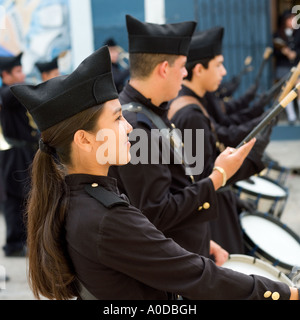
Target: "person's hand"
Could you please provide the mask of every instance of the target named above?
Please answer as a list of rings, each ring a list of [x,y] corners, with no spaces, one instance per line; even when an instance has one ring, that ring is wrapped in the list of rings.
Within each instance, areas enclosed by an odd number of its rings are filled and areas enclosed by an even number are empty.
[[[217,158],[214,164],[214,167],[218,167],[224,170],[224,174],[219,171],[214,169],[210,176],[216,190],[221,187],[223,183],[224,175],[225,174],[227,180],[229,179],[236,173],[243,163],[245,159],[253,147],[256,141],[256,137],[238,149],[227,147]]]
[[[222,247],[212,240],[210,242],[210,255],[214,256],[214,259],[217,266],[222,266],[228,259],[229,253],[225,250]]]
[[[288,58],[288,59],[292,61],[296,58],[297,54],[296,51],[289,49],[291,48],[285,47],[280,51]]]
[[[291,294],[290,299],[291,300],[298,300],[300,299],[298,289],[294,287],[290,287]]]

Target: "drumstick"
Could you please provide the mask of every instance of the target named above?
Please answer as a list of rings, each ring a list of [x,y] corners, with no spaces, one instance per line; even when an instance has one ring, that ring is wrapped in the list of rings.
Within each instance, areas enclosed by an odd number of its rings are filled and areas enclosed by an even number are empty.
[[[274,50],[270,47],[267,47],[264,52],[263,59],[260,66],[258,74],[257,74],[255,82],[257,85],[258,86],[262,73],[264,67],[266,62],[269,58],[273,51]]]
[[[298,90],[300,89],[300,83],[298,83],[296,87],[288,93],[288,95],[274,108],[248,135],[236,148],[238,148],[250,141],[253,138],[263,129],[269,124],[271,120],[277,116],[288,104],[296,98],[298,94]]]
[[[283,100],[286,95],[290,92],[295,85],[300,75],[300,61],[297,66],[292,72],[291,76],[286,85],[282,90],[282,92],[279,97],[278,100],[279,101]]]
[[[267,96],[271,96],[279,94],[279,90],[281,90],[283,86],[291,76],[292,72],[293,72],[295,71],[293,70],[297,68],[291,68],[293,69],[285,75],[277,82],[265,93]],[[282,100],[281,98],[280,100]]]

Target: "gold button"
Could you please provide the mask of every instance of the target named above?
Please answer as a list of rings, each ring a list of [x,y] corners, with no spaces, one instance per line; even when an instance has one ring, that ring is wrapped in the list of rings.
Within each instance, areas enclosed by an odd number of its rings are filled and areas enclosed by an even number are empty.
[[[269,298],[272,294],[272,292],[270,291],[266,291],[264,294],[264,298]]]
[[[274,300],[278,300],[280,298],[280,294],[278,292],[274,292],[272,295],[272,299]]]
[[[171,123],[172,128],[175,129],[176,128],[174,124],[175,123]]]
[[[210,208],[210,204],[207,202],[206,201],[203,205],[203,208],[206,210]]]
[[[198,207],[198,211],[201,211],[203,208],[204,207],[200,206]]]
[[[98,187],[98,184],[97,183],[93,183],[91,186],[94,188]]]

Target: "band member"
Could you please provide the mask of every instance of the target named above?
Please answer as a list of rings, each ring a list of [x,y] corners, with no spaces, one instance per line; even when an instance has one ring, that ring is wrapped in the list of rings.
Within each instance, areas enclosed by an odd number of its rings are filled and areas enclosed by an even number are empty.
[[[104,43],[104,45],[107,45],[109,49],[110,54],[112,63],[112,71],[115,84],[118,91],[118,92],[122,91],[123,88],[126,80],[128,80],[129,76],[130,76],[128,67],[122,67],[119,62],[120,53],[122,49],[117,44],[113,38],[108,38]]]
[[[244,131],[238,131],[239,127],[234,130],[230,130],[226,127],[221,127],[212,119],[208,113],[210,107],[209,100],[202,99],[206,93],[214,91],[217,89],[226,71],[223,64],[224,60],[222,53],[223,27],[215,27],[193,36],[189,51],[187,62],[187,66],[188,74],[185,80],[177,98],[173,100],[170,104],[169,116],[171,120],[182,132],[186,129],[192,130],[193,152],[195,154],[197,146],[196,135],[197,130],[203,129],[205,133],[204,140],[204,171],[199,175],[195,176],[196,180],[200,181],[207,178],[214,166],[215,160],[222,150],[222,142],[234,140],[236,145],[246,136]],[[219,212],[218,219],[210,222],[212,239],[218,243],[224,248],[231,253],[244,253],[242,234],[239,223],[238,212],[237,198],[230,188],[223,188],[217,194]],[[230,182],[245,179],[256,173],[259,173],[264,167],[261,157],[264,149],[267,145],[268,139],[264,139],[258,141],[240,169]],[[240,203],[244,206],[249,206],[249,203]],[[220,139],[220,132],[222,132],[222,139]],[[235,135],[233,138],[229,135]],[[237,140],[238,135],[240,140]]]
[[[297,66],[300,60],[300,30],[293,27],[293,20],[297,19],[296,15],[291,12],[291,10],[286,10],[281,15],[278,20],[278,30],[274,33],[273,38],[274,49],[275,65],[275,79],[278,80],[282,78],[285,74],[289,72],[292,67]],[[290,103],[285,109],[288,121],[290,125],[294,125],[297,120],[297,111],[295,110],[298,104],[298,109],[300,112],[300,103],[299,99]]]
[[[38,62],[37,61],[36,66],[41,74],[42,80],[42,81],[46,81],[54,77],[56,77],[60,75],[58,64],[58,57],[55,57],[52,61],[46,62]]]
[[[132,128],[124,118],[112,77],[109,50],[105,47],[96,51],[83,62],[71,75],[54,78],[37,86],[16,85],[12,88],[13,92],[32,114],[41,132],[40,148],[37,152],[32,166],[32,185],[28,207],[28,227],[29,273],[32,289],[37,298],[41,295],[51,299],[67,299],[78,295],[83,299],[168,299],[167,292],[181,294],[191,299],[298,299],[296,288],[258,276],[251,276],[235,272],[231,270],[217,267],[213,261],[187,251],[158,231],[140,211],[131,205],[126,197],[119,194],[115,180],[107,175],[110,165],[125,165],[130,159],[130,145],[127,138]],[[243,160],[254,143],[246,145],[234,154],[230,155],[238,163]],[[104,129],[113,132],[115,138],[107,146],[107,140],[99,139]],[[99,153],[103,146],[108,147],[107,152]],[[102,161],[106,156],[109,161]]]
[[[4,202],[3,207],[6,225],[6,243],[4,247],[5,255],[9,257],[14,256],[24,256],[26,252],[26,230],[24,224],[25,223],[23,215],[29,181],[29,174],[28,169],[32,161],[37,146],[38,138],[38,134],[36,126],[25,108],[14,96],[9,89],[11,85],[24,82],[25,76],[22,70],[21,59],[22,53],[15,57],[0,57],[0,68],[3,85],[0,93],[2,102],[1,105],[1,125],[4,138],[11,148],[0,152],[2,181],[6,198]]]

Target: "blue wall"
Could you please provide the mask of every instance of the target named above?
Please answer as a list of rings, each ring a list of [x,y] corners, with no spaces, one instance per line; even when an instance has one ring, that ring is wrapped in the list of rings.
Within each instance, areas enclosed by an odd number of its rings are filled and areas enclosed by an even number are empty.
[[[95,49],[101,47],[106,39],[110,37],[114,38],[117,43],[123,48],[127,51],[128,49],[128,41],[125,17],[126,14],[129,14],[142,21],[144,21],[144,0],[117,1],[103,0],[92,0],[92,10],[94,30],[94,41]]]
[[[167,22],[170,23],[188,20],[193,20],[197,21],[197,30],[204,30],[216,26],[223,26],[225,29],[223,44],[223,52],[225,60],[225,66],[227,70],[227,75],[224,79],[224,82],[240,72],[244,65],[244,61],[247,56],[252,56],[252,61],[253,71],[244,76],[239,90],[237,94],[244,92],[253,82],[258,71],[265,48],[272,45],[271,39],[270,4],[270,0],[165,0],[166,6],[166,14]],[[272,86],[272,58],[265,67],[261,83],[261,92]]]
[[[243,67],[245,58],[250,55],[253,58],[252,63],[254,70],[243,77],[241,85],[236,95],[238,95],[245,91],[253,82],[260,66],[265,48],[271,45],[270,0],[165,0],[166,10],[166,19],[167,23],[173,23],[188,20],[194,20],[198,22],[197,30],[204,30],[217,25],[225,26],[225,30],[223,51],[225,59],[225,65],[228,73],[224,81],[239,73]],[[94,39],[95,49],[99,48],[108,37],[113,37],[121,47],[127,50],[128,46],[127,34],[125,22],[125,15],[130,14],[139,19],[144,21],[144,0],[117,1],[99,0],[92,0],[92,7],[94,30]],[[272,58],[265,68],[261,82],[261,92],[272,86]]]

